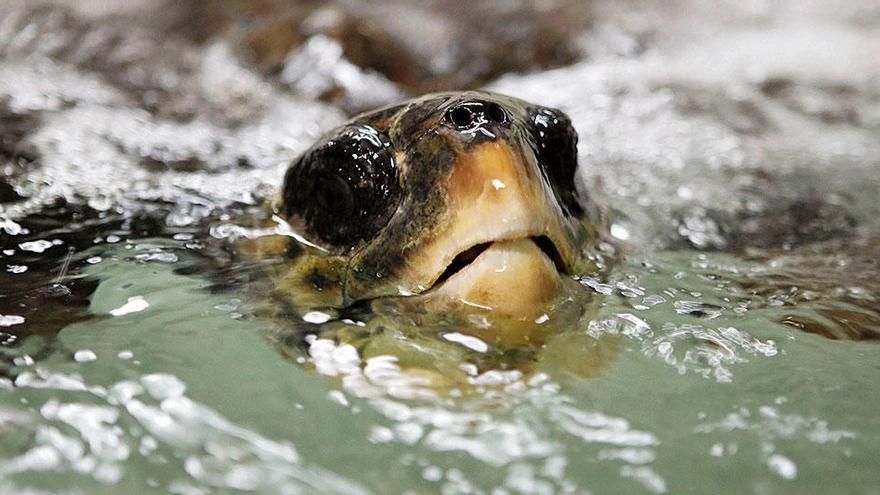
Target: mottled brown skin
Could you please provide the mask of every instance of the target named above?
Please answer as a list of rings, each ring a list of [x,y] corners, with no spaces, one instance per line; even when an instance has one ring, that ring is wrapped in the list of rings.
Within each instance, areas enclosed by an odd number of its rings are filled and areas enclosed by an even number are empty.
[[[276,219],[288,236],[273,239],[267,251],[284,252],[285,260],[274,272],[276,292],[301,313],[318,308],[328,312],[365,302],[384,317],[382,334],[390,325],[432,327],[478,337],[502,352],[524,347],[538,348],[560,329],[546,321],[578,321],[587,310],[590,298],[572,276],[604,274],[613,255],[607,239],[605,214],[590,195],[577,184],[577,136],[564,113],[497,94],[473,91],[430,95],[359,116],[328,135],[289,167],[276,208]]]

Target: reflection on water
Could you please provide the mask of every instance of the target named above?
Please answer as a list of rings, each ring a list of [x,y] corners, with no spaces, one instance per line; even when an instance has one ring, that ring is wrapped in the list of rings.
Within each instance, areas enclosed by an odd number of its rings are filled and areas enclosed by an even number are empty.
[[[871,398],[877,395],[880,327],[877,202],[880,107],[877,7],[868,1],[842,5],[678,3],[674,6],[583,5],[579,2],[522,3],[456,11],[455,2],[387,3],[373,7],[203,1],[157,10],[147,2],[10,3],[0,6],[0,406],[0,492],[164,492],[193,494],[232,490],[260,493],[701,493],[709,490],[733,493],[870,493],[877,484],[878,423]],[[238,242],[278,183],[289,160],[349,113],[423,90],[483,85],[569,112],[580,135],[581,177],[589,190],[606,197],[624,257],[607,279],[578,278],[595,308],[533,353],[496,353],[491,344],[455,331],[417,328],[386,313],[278,315],[258,260],[242,256]]]

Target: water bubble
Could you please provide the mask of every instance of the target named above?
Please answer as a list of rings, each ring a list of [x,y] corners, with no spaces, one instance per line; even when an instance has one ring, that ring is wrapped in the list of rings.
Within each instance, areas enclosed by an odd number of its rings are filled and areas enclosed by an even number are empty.
[[[25,354],[21,356],[17,356],[13,359],[13,363],[17,366],[30,366],[34,365],[35,361],[30,355]]]
[[[442,338],[448,341],[458,343],[474,351],[484,353],[488,351],[488,344],[478,338],[456,332],[442,334]]]
[[[331,316],[325,313],[318,311],[312,311],[303,315],[303,320],[310,323],[317,324],[321,324],[325,323],[331,319]]]
[[[15,342],[19,338],[14,334],[0,331],[0,345],[7,346]]]
[[[673,304],[675,311],[679,314],[686,314],[705,319],[713,319],[722,315],[722,308],[718,306],[699,301],[675,301]]]
[[[109,314],[116,316],[121,316],[145,310],[151,305],[141,296],[128,297],[127,303],[110,311]]]
[[[613,292],[614,286],[600,282],[599,280],[592,277],[584,277],[577,280],[583,285],[590,288],[603,295],[611,295]]]
[[[348,407],[350,404],[348,400],[342,392],[338,390],[331,390],[327,395],[329,399],[343,406]]]
[[[17,223],[8,218],[0,216],[0,227],[7,235],[13,236],[21,234],[23,230],[20,224]]]
[[[87,349],[82,349],[84,350],[79,350],[74,353],[74,360],[81,363],[86,362],[95,361],[97,358],[96,354],[92,351]]]
[[[620,468],[620,472],[621,476],[634,479],[639,482],[648,490],[654,493],[666,493],[667,487],[665,480],[649,467],[640,466],[636,467],[627,465]]]
[[[186,388],[185,384],[179,379],[173,375],[161,373],[147,374],[141,378],[141,382],[149,394],[158,400],[163,400],[182,396]]]
[[[357,349],[349,344],[336,345],[334,342],[328,339],[315,339],[310,343],[308,351],[317,371],[322,374],[330,376],[336,376],[342,374],[348,374],[360,370],[360,358]]]
[[[436,466],[431,465],[426,467],[422,471],[422,476],[425,480],[435,482],[441,480],[443,476],[443,470]]]
[[[25,322],[25,318],[21,316],[17,315],[4,315],[0,314],[0,327],[9,327],[22,324]]]
[[[25,242],[19,244],[19,248],[24,251],[38,253],[42,253],[55,245],[53,242],[46,240],[38,240]]]
[[[394,434],[392,430],[386,427],[378,426],[374,426],[370,431],[367,438],[369,442],[376,443],[388,443],[394,439]],[[342,404],[347,406],[347,403]]]
[[[610,228],[610,232],[613,237],[623,240],[627,240],[630,238],[630,234],[628,230],[624,226],[620,224],[612,224]]]
[[[178,261],[178,257],[176,254],[167,252],[158,252],[154,253],[145,253],[134,256],[137,261],[147,262],[174,263]]]
[[[770,469],[782,478],[790,480],[796,478],[797,474],[797,467],[795,463],[786,457],[778,454],[773,454],[767,459],[767,464]]]

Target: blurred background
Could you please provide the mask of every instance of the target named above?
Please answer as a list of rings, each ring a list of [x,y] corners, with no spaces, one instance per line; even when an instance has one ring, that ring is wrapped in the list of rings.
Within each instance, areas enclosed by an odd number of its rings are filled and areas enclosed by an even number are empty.
[[[570,64],[590,55],[590,51],[608,49],[589,42],[588,31],[596,19],[593,6],[586,2],[454,2],[338,2],[259,0],[255,1],[213,0],[186,2],[137,1],[109,2],[87,0],[83,2],[4,2],[3,38],[6,56],[37,53],[99,73],[157,115],[179,118],[191,117],[200,110],[195,101],[182,101],[183,88],[209,63],[245,66],[253,75],[294,94],[320,99],[352,112],[394,101],[407,96],[437,90],[475,88],[507,72],[527,72]],[[638,52],[641,33],[621,34],[621,49]]]

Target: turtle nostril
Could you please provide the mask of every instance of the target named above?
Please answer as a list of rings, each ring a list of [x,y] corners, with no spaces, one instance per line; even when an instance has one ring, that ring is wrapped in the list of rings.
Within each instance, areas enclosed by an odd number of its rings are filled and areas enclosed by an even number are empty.
[[[491,125],[506,125],[509,119],[505,110],[499,105],[493,102],[479,101],[469,101],[460,103],[448,110],[445,117],[446,122],[450,124],[458,130],[472,130],[482,126]]]
[[[449,119],[456,127],[463,128],[468,128],[472,126],[474,122],[474,114],[467,106],[458,106],[451,109],[448,114]]]
[[[507,115],[503,108],[497,104],[491,103],[487,103],[484,105],[485,109],[485,114],[488,121],[498,124],[505,124],[507,121]]]

